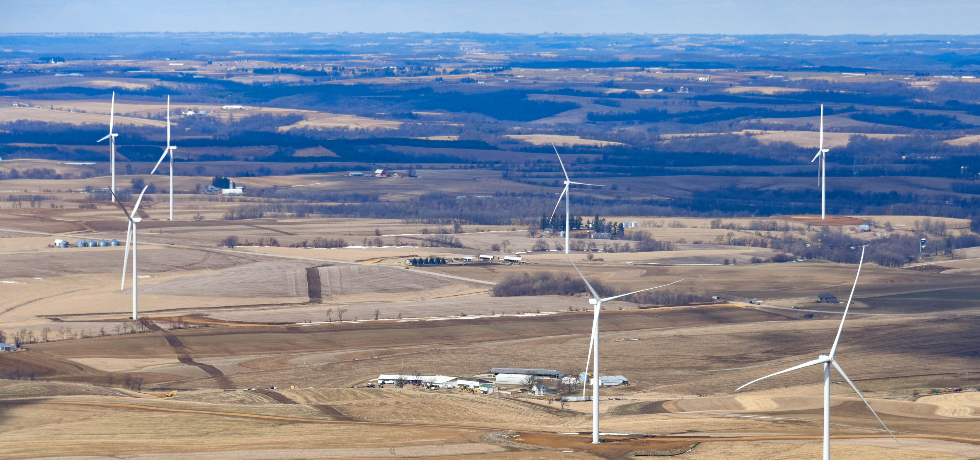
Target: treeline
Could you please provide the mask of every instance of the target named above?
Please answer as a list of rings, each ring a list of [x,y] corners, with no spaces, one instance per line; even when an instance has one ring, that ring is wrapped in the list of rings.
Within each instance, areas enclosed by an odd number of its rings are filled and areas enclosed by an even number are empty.
[[[518,275],[510,275],[492,288],[492,296],[497,297],[530,296],[550,295],[571,296],[589,292],[588,288],[580,277],[569,274],[555,274],[551,272],[539,272],[531,274],[525,272]],[[710,296],[697,293],[688,293],[671,290],[654,290],[622,298],[622,300],[640,304],[647,304],[668,306],[677,305],[684,305],[707,302],[711,300]],[[624,288],[614,289],[598,280],[589,280],[589,283],[601,297],[609,297],[614,295],[618,292],[627,292]]]
[[[866,111],[855,113],[851,115],[853,119],[864,122],[900,126],[914,129],[935,130],[944,130],[967,129],[976,127],[975,125],[967,124],[960,121],[955,117],[944,115],[938,115],[916,114],[907,110],[903,110],[893,113],[878,113]]]
[[[686,124],[698,124],[731,120],[748,117],[757,118],[793,118],[814,116],[814,110],[790,111],[753,107],[737,107],[735,108],[715,108],[697,111],[679,112],[669,112],[665,110],[651,109],[642,109],[636,112],[630,112],[611,114],[604,114],[591,112],[587,115],[590,122],[608,122],[631,121],[648,123],[652,122],[671,121]],[[844,113],[854,111],[853,107],[842,109],[825,109],[825,115]]]

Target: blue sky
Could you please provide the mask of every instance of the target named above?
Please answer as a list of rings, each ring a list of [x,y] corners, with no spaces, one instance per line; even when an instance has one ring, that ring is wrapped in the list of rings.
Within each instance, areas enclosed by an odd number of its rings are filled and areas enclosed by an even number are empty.
[[[658,0],[636,1],[614,0],[489,0],[485,1],[449,0],[352,0],[346,1],[324,0],[231,1],[225,0],[0,0],[0,33],[65,32],[235,32],[455,32],[468,31],[494,33],[645,33],[770,34],[799,33],[815,35],[857,34],[980,34],[980,2],[953,0],[848,0],[772,1],[750,0]]]

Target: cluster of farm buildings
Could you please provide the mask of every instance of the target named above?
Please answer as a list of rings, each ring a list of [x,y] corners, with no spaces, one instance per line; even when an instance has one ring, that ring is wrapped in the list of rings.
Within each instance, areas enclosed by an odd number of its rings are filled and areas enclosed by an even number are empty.
[[[495,394],[502,387],[527,387],[531,394],[537,396],[554,395],[558,393],[557,389],[549,387],[548,383],[560,383],[567,386],[572,386],[581,384],[588,385],[597,382],[601,386],[610,386],[629,385],[629,380],[623,376],[601,376],[597,379],[593,379],[586,372],[580,373],[578,377],[567,376],[561,371],[549,369],[511,368],[494,367],[489,374],[483,374],[473,377],[464,377],[437,375],[382,374],[368,382],[369,387],[389,385],[401,386],[410,385],[433,389],[459,389],[488,394]]]

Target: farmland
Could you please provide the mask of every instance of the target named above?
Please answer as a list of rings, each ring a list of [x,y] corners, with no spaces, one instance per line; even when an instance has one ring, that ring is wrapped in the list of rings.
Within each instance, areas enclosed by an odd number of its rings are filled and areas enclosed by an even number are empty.
[[[624,459],[639,453],[695,458],[808,458],[820,455],[821,387],[817,368],[773,377],[736,393],[739,385],[826,353],[835,336],[863,246],[866,256],[841,340],[839,362],[903,445],[888,439],[866,407],[835,375],[831,391],[834,455],[850,458],[980,458],[979,324],[980,206],[976,152],[980,107],[973,80],[946,78],[973,68],[950,62],[942,43],[809,43],[805,52],[748,36],[734,45],[711,37],[621,36],[615,48],[595,37],[536,37],[337,34],[326,52],[304,35],[210,36],[194,56],[159,58],[160,38],[103,36],[129,52],[108,59],[87,36],[49,38],[85,58],[39,61],[12,49],[0,58],[0,342],[20,344],[20,350],[0,353],[0,459],[87,456],[150,458],[582,458]],[[602,375],[626,375],[630,385],[604,388],[601,406],[606,443],[590,445],[591,403],[534,396],[504,384],[493,394],[372,383],[381,373],[488,378],[491,367],[553,368],[573,377],[585,369],[594,311],[576,269],[605,292],[623,293],[673,283],[665,289],[605,302],[601,314]],[[94,142],[106,134],[111,91],[115,93],[116,191],[130,211],[140,191],[138,320],[131,319],[133,286],[122,270],[128,219],[109,196],[109,147]],[[819,144],[819,104],[824,106],[828,217],[823,220],[812,157]],[[171,97],[174,220],[168,220],[170,179],[152,170],[165,144],[167,97]],[[572,180],[601,185],[571,187],[569,253],[563,254],[563,168]],[[241,196],[215,192],[227,179],[243,189]],[[120,246],[78,247],[78,241],[122,241]],[[711,62],[678,51],[695,45]],[[857,69],[838,65],[843,48]]]

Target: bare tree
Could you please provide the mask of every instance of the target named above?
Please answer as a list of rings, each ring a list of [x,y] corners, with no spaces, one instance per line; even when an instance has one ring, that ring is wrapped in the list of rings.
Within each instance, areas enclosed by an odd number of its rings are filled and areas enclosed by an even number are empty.
[[[44,343],[49,341],[49,337],[51,330],[49,327],[46,327],[42,329],[41,334],[41,339]]]
[[[347,311],[347,309],[345,308],[339,308],[338,310],[337,308],[338,320],[338,321],[342,322],[343,320],[343,316]]]
[[[229,248],[233,248],[238,245],[238,237],[236,236],[228,236],[222,240],[221,245]]]
[[[536,376],[528,374],[524,377],[521,382],[523,388],[529,392],[533,389],[537,382]]]
[[[332,322],[332,317],[334,310],[331,308],[326,310],[326,315],[328,322]]]
[[[0,343],[5,343],[7,338],[6,335],[6,333],[2,330],[0,330]]]
[[[510,240],[505,240],[500,243],[501,249],[502,247],[503,252],[506,252],[508,247],[509,246],[512,244],[508,241]]]
[[[374,313],[374,320],[378,321],[380,313],[380,309],[376,309]]]

